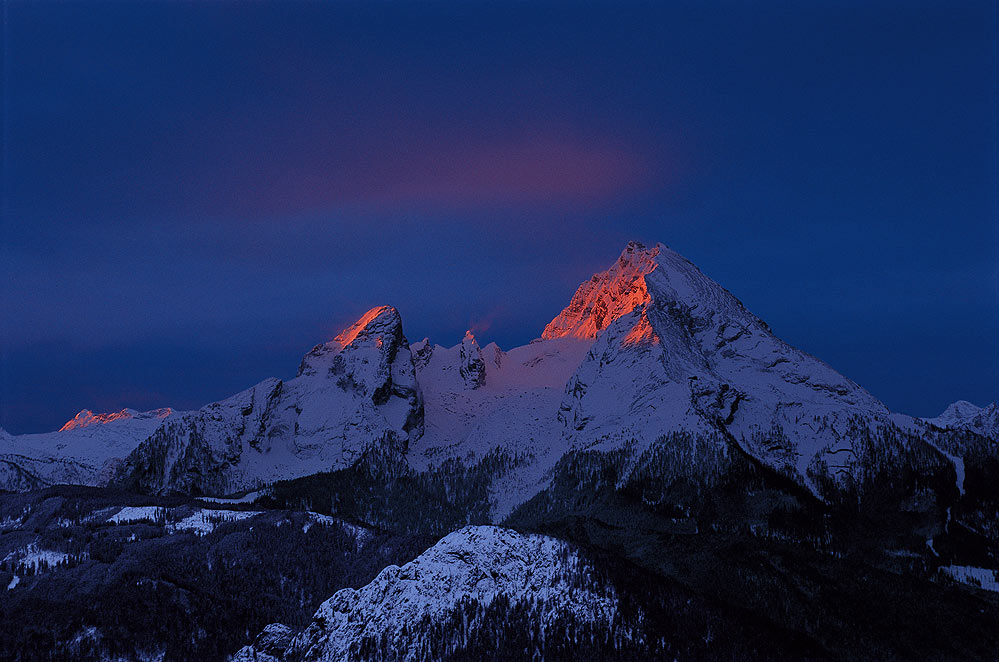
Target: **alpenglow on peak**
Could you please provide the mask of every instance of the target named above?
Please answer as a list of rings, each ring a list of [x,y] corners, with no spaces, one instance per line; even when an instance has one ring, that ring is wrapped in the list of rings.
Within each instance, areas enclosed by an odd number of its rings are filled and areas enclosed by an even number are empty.
[[[616,262],[607,270],[593,275],[591,279],[580,285],[568,306],[546,326],[542,334],[543,339],[570,337],[593,339],[614,320],[631,312],[635,307],[646,303],[649,299],[644,277],[657,267],[656,258],[662,249],[669,250],[661,244],[649,248],[640,243],[632,241],[626,247]]]

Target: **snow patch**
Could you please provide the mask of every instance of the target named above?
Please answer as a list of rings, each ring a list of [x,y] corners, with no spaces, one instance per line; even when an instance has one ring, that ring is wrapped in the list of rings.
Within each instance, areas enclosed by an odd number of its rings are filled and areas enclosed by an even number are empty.
[[[201,536],[211,533],[214,529],[223,524],[240,521],[260,514],[264,511],[203,510],[199,510],[193,514],[175,523],[168,524],[166,528],[169,533],[180,531],[191,532]]]
[[[11,552],[4,557],[3,561],[6,562],[10,561],[16,564],[33,567],[37,571],[44,563],[49,566],[53,566],[64,561],[70,557],[70,555],[60,551],[40,549],[37,543],[31,543],[27,547]]]
[[[999,592],[999,578],[996,570],[971,566],[950,565],[940,567],[939,572],[956,581],[990,591]]]

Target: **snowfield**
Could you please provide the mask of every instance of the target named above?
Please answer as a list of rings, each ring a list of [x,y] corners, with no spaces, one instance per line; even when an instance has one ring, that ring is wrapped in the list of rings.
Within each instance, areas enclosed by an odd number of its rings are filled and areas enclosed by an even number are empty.
[[[39,549],[37,543],[31,543],[25,548],[10,553],[5,556],[3,562],[12,562],[38,569],[42,564],[55,565],[69,558],[69,554],[63,552],[51,550]]]
[[[263,513],[265,511],[245,511],[202,509],[196,509],[194,513],[176,522],[166,522],[165,526],[167,533],[182,532],[192,532],[198,535],[204,535],[211,532],[218,526],[225,523],[243,520]],[[165,522],[167,518],[168,508],[154,506],[140,506],[136,507],[124,507],[106,520],[110,524],[127,524],[145,521],[152,522]]]
[[[144,521],[155,522],[165,516],[165,509],[157,506],[140,506],[136,507],[124,507],[105,521],[115,524],[126,524]]]

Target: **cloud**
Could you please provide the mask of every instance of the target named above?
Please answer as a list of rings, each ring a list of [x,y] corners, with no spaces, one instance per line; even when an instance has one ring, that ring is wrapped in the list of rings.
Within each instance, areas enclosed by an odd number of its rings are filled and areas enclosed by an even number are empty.
[[[644,168],[636,155],[611,142],[579,140],[555,136],[544,136],[482,145],[461,143],[423,152],[391,169],[374,189],[376,198],[392,203],[426,202],[458,207],[497,203],[553,203],[578,201],[599,202],[637,188],[643,183]]]
[[[346,208],[378,213],[401,211],[468,211],[508,206],[577,206],[600,204],[641,190],[650,184],[650,169],[639,152],[620,141],[598,137],[583,138],[552,132],[495,138],[456,135],[410,137],[400,144],[374,140],[369,144],[349,145],[330,139],[325,144],[299,151],[290,146],[285,154],[271,154],[267,162],[247,162],[222,179],[214,178],[214,191],[205,191],[206,197],[214,197],[215,211],[240,219],[279,214],[306,214]]]

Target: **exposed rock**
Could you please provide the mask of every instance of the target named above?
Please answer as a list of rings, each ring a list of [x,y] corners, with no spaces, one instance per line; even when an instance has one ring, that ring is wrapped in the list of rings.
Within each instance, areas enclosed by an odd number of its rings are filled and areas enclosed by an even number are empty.
[[[460,362],[459,371],[467,387],[473,389],[482,386],[486,379],[486,365],[483,359],[482,352],[471,331],[467,331],[460,346]]]
[[[649,301],[643,276],[655,268],[656,249],[648,249],[638,242],[630,242],[614,265],[606,271],[596,274],[588,281],[579,286],[569,305],[545,327],[541,337],[545,339],[572,337],[593,339],[618,317],[630,313],[635,307]]]

